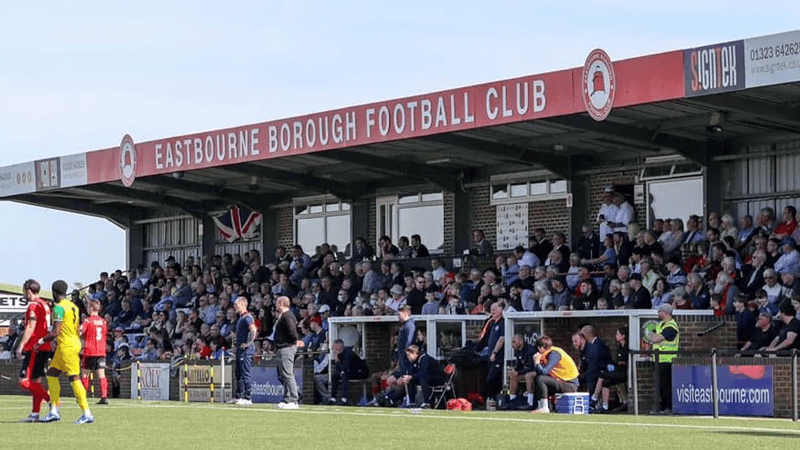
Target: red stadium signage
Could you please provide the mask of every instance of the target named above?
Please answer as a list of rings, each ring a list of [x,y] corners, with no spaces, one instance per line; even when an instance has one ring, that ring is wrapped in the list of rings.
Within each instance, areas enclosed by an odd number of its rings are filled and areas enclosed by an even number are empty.
[[[581,79],[582,83],[582,97],[587,111],[591,117],[597,121],[602,121],[607,118],[613,106],[616,92],[616,77],[613,64],[606,52],[600,49],[595,49],[589,55],[586,60],[583,70]]]
[[[125,183],[139,177],[297,155],[493,126],[586,112],[582,87],[583,67],[565,70],[489,83],[261,123],[140,143],[124,140],[120,147],[87,153],[89,184],[120,180]],[[677,51],[637,59],[608,63],[616,93],[606,103],[608,110],[612,103],[617,107],[682,98],[684,94],[682,51]]]

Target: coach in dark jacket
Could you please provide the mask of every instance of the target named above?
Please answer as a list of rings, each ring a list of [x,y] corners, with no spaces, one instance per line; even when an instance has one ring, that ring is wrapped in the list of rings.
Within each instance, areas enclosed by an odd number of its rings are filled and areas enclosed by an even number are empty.
[[[284,402],[280,403],[279,407],[283,409],[297,409],[299,400],[297,384],[294,375],[294,361],[298,342],[297,323],[296,319],[290,310],[290,301],[288,297],[282,296],[277,298],[276,303],[276,308],[280,316],[275,324],[274,343],[277,350],[276,354],[278,362],[278,377],[282,384],[284,389]]]
[[[437,386],[444,383],[445,377],[437,360],[433,357],[426,353],[421,353],[420,349],[415,345],[410,345],[406,351],[406,355],[411,364],[411,373],[403,377],[402,383],[407,383],[409,387],[409,396],[413,403],[417,385],[422,388],[423,398],[415,401],[423,408],[429,407],[429,403],[431,394],[431,386]]]
[[[332,346],[331,359],[331,403],[336,403],[338,389],[341,383],[342,391],[340,402],[341,405],[347,405],[347,395],[348,383],[350,379],[365,379],[368,375],[368,369],[365,361],[358,356],[352,349],[345,347],[344,343],[341,339],[337,339]]]

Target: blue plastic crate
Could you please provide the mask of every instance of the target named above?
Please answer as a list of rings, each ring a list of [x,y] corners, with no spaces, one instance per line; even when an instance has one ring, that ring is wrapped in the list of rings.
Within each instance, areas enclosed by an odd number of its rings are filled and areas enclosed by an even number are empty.
[[[588,393],[565,393],[565,394],[556,394],[556,412],[568,414],[589,414],[589,407],[590,397]]]

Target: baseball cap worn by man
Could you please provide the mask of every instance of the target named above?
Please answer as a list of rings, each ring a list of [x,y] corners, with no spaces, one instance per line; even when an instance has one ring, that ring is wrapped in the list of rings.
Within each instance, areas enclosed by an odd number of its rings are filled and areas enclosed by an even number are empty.
[[[326,305],[322,305],[319,309],[319,313],[321,314],[330,312],[330,308],[329,305],[325,304]]]
[[[632,280],[642,281],[642,277],[640,273],[634,273],[630,275],[629,279]]]
[[[796,245],[796,241],[791,237],[785,237],[781,242],[781,246],[789,244],[793,249]]]
[[[399,295],[403,295],[404,293],[404,289],[401,285],[397,284],[393,285],[390,291],[391,294]]]
[[[671,316],[673,313],[673,308],[671,305],[667,304],[664,304],[659,307],[659,311],[664,312],[669,315]]]

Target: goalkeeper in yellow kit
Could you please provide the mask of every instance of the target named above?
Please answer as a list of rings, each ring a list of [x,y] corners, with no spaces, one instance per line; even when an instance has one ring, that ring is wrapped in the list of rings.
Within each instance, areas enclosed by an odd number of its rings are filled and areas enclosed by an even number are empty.
[[[80,379],[80,361],[79,354],[81,349],[80,332],[80,313],[78,307],[66,298],[67,283],[61,279],[52,283],[52,292],[54,300],[53,315],[54,326],[45,340],[56,339],[57,347],[49,368],[47,372],[47,377],[51,400],[49,414],[41,421],[50,422],[61,420],[58,410],[60,395],[59,374],[64,373],[68,377],[76,400],[83,412],[82,416],[73,423],[78,424],[94,423],[94,419],[89,409],[85,389]]]

